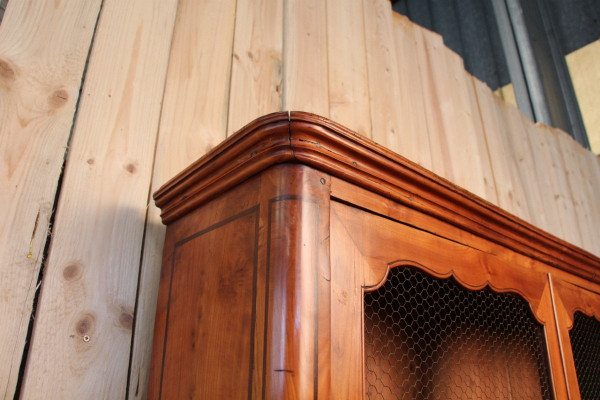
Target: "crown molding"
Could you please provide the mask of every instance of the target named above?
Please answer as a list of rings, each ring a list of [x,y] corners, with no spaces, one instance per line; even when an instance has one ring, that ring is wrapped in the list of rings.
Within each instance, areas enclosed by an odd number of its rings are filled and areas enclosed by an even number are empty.
[[[284,163],[301,163],[315,168],[379,194],[533,258],[593,281],[600,282],[600,259],[595,256],[528,223],[425,169],[417,164],[326,118],[303,112],[279,112],[256,119],[223,142],[164,185],[154,195],[156,205],[160,208],[163,223],[168,224],[188,213],[204,203],[273,165]]]

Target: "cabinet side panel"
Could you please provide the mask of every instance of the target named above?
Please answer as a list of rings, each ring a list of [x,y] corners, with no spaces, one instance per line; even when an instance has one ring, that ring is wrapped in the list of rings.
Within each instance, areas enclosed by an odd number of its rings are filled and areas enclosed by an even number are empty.
[[[160,395],[164,398],[237,398],[250,397],[252,386],[254,340],[258,242],[258,207],[254,207],[181,240],[176,245],[173,259],[168,302],[167,325],[164,341]]]

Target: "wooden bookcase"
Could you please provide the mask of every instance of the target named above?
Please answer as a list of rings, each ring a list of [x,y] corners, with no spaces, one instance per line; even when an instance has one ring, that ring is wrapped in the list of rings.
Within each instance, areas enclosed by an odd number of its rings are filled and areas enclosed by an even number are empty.
[[[577,311],[600,325],[600,259],[542,231],[382,147],[326,119],[306,113],[274,113],[252,122],[163,186],[154,196],[167,228],[156,318],[149,398],[321,398],[350,399],[374,397],[390,399],[401,390],[412,398],[502,398],[504,391],[514,398],[581,399],[570,336]],[[401,288],[386,288],[386,282],[400,282],[402,270],[409,276],[415,270],[422,285],[404,281]],[[398,290],[413,291],[411,312],[400,302]],[[443,307],[462,297],[475,300],[453,311]],[[365,304],[366,295],[389,299],[376,310],[374,303]],[[462,387],[480,392],[452,394],[449,387]],[[432,301],[427,318],[419,313]],[[533,336],[518,330],[527,323]],[[549,382],[546,395],[541,394],[545,378]],[[527,395],[516,394],[517,387],[527,389]],[[407,317],[414,328],[406,334]],[[452,375],[466,380],[452,382]]]

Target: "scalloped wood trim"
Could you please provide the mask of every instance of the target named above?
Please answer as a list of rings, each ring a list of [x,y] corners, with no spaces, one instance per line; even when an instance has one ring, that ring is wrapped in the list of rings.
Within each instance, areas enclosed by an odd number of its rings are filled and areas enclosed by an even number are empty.
[[[583,288],[568,282],[557,280],[554,283],[560,302],[568,318],[567,324],[566,326],[568,330],[572,329],[574,321],[574,314],[579,311],[589,317],[593,317],[600,322],[600,294],[587,288]]]

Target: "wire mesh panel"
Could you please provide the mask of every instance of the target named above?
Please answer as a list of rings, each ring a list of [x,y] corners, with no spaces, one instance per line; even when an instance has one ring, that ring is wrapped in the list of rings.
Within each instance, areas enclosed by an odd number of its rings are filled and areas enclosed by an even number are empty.
[[[549,399],[553,398],[543,328],[534,318],[528,305],[523,299],[508,293],[496,293],[488,289],[473,291],[463,288],[453,279],[436,279],[417,269],[409,267],[392,268],[385,284],[379,289],[365,294],[364,313],[366,366],[365,371],[367,399],[404,399],[408,400],[453,399],[537,399]]]
[[[596,400],[600,399],[600,322],[593,318],[587,316],[580,312],[576,312],[574,318],[574,325],[570,332],[570,337],[578,382],[582,400]]]

